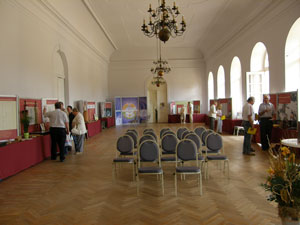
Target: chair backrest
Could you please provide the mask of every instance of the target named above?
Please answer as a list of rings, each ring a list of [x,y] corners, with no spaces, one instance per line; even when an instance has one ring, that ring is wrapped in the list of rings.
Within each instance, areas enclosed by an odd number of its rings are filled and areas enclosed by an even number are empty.
[[[182,128],[178,128],[177,133],[177,138],[180,139],[181,139],[182,134],[185,130],[189,130],[185,127],[180,127]]]
[[[152,131],[148,131],[143,134],[145,134],[153,136],[155,139],[155,141],[157,141],[157,137],[155,133]]]
[[[136,129],[129,129],[125,132],[131,131],[135,133],[138,138],[138,133]]]
[[[196,143],[197,149],[198,150],[200,150],[201,146],[201,144],[202,144],[200,139],[196,133],[188,133],[190,134],[186,135],[185,139],[188,139],[194,141],[195,145]]]
[[[176,161],[180,160],[183,161],[187,161],[194,160],[198,161],[197,153],[197,149],[196,145],[192,140],[184,139],[185,140],[181,140],[177,145],[176,150]]]
[[[154,129],[150,128],[146,128],[145,130],[144,128],[143,134],[144,134],[149,131],[154,132]]]
[[[202,135],[202,133],[207,129],[205,127],[201,126],[200,127],[196,127],[194,130],[194,131],[199,137],[200,139]]]
[[[181,140],[184,139],[185,139],[185,138],[188,134],[195,133],[192,131],[186,130],[188,131],[185,131],[182,133]]]
[[[151,140],[155,141],[155,138],[151,135],[146,135],[148,134],[144,135],[139,139],[139,145],[143,142],[147,140]]]
[[[158,161],[160,164],[160,159],[159,148],[156,142],[151,140],[147,140],[143,142],[142,142],[140,146],[139,147],[139,153],[138,155],[139,165],[140,167],[140,162],[154,162]]]
[[[175,132],[171,130],[167,130],[169,131],[165,131],[162,136],[161,138],[163,138],[165,135],[170,134],[175,135],[176,136]]]
[[[173,134],[167,134],[165,135],[164,135],[161,141],[161,146],[162,150],[166,152],[173,153],[175,154],[176,150],[176,148],[178,141],[177,137]]]
[[[216,133],[213,133],[209,134],[206,138],[206,147],[207,151],[218,153],[222,151],[223,149],[223,143],[222,136]]]
[[[117,150],[121,153],[128,153],[132,152],[132,151],[134,148],[134,142],[132,137],[128,135],[124,135],[124,136],[119,137],[117,141]]]
[[[134,146],[136,149],[137,145],[137,134],[136,136],[135,132],[131,131],[128,131],[124,134],[127,135],[131,136],[134,142]]]
[[[162,128],[160,131],[160,138],[162,138],[165,132],[171,129],[169,128]]]
[[[206,139],[207,135],[211,134],[212,132],[213,134],[213,131],[209,129],[205,130],[202,134],[201,139],[203,140],[201,140],[203,145],[206,145]]]

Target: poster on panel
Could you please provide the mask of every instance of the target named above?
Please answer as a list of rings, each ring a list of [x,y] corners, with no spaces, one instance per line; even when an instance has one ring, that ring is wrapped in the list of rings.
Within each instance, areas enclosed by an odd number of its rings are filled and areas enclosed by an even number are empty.
[[[280,93],[278,95],[277,115],[277,118],[282,121],[288,121],[288,126],[291,127],[295,127],[297,126],[298,112],[298,96],[297,90],[296,92]]]
[[[105,116],[108,117],[112,117],[112,103],[110,102],[105,102]]]
[[[232,99],[230,98],[226,98],[224,99],[218,99],[218,101],[217,106],[221,104],[222,108],[221,111],[222,109],[222,115],[225,115],[226,117],[226,119],[232,119]]]
[[[138,97],[125,97],[123,98],[122,99],[122,124],[124,124],[137,123],[138,119],[137,113],[138,111]]]
[[[139,97],[139,115],[140,123],[144,123],[147,122],[147,97]]]
[[[200,113],[200,100],[196,100],[194,101],[193,102],[194,108],[194,112],[195,114]]]
[[[122,125],[122,112],[120,111],[116,111],[115,116],[116,116],[115,121],[116,119],[116,125]]]
[[[121,98],[115,98],[115,111],[121,111],[122,110],[121,103]]]

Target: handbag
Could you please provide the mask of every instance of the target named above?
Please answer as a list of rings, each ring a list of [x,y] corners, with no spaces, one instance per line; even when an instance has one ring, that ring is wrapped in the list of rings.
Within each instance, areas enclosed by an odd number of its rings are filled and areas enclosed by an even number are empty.
[[[72,136],[71,138],[70,134],[67,134],[66,136],[65,147],[70,146],[72,146]]]
[[[252,128],[250,127],[247,132],[248,134],[255,135],[256,133],[257,128]]]

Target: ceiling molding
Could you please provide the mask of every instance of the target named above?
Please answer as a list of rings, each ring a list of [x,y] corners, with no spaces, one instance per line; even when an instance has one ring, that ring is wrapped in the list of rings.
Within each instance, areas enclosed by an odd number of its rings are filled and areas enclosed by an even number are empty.
[[[82,0],[82,1],[93,18],[98,25],[114,49],[114,50],[118,50],[118,48],[114,42],[111,37],[108,33],[106,29],[105,29],[103,24],[102,24],[100,20],[97,16],[93,9],[89,0]]]
[[[92,44],[89,40],[85,38],[83,34],[80,32],[67,20],[47,1],[49,0],[39,0],[39,1],[44,8],[49,12],[62,24],[81,41],[87,46],[97,55],[103,59],[106,63],[109,63],[109,57],[107,57]]]

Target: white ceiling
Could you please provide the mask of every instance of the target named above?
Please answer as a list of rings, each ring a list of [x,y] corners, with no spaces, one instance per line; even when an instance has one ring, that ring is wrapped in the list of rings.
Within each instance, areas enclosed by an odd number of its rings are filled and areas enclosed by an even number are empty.
[[[212,47],[220,47],[229,40],[236,35],[255,19],[259,15],[260,15],[269,8],[279,3],[282,0],[176,0],[176,4],[179,8],[180,12],[184,15],[187,25],[187,29],[184,35],[176,38],[172,38],[166,43],[166,47],[197,48],[205,55]],[[150,47],[155,46],[155,38],[149,38],[144,35],[141,30],[141,26],[144,18],[148,21],[149,17],[147,10],[151,2],[153,8],[158,6],[158,0],[89,0],[90,5],[117,49],[139,47]],[[166,0],[166,4],[172,6],[174,1]]]

